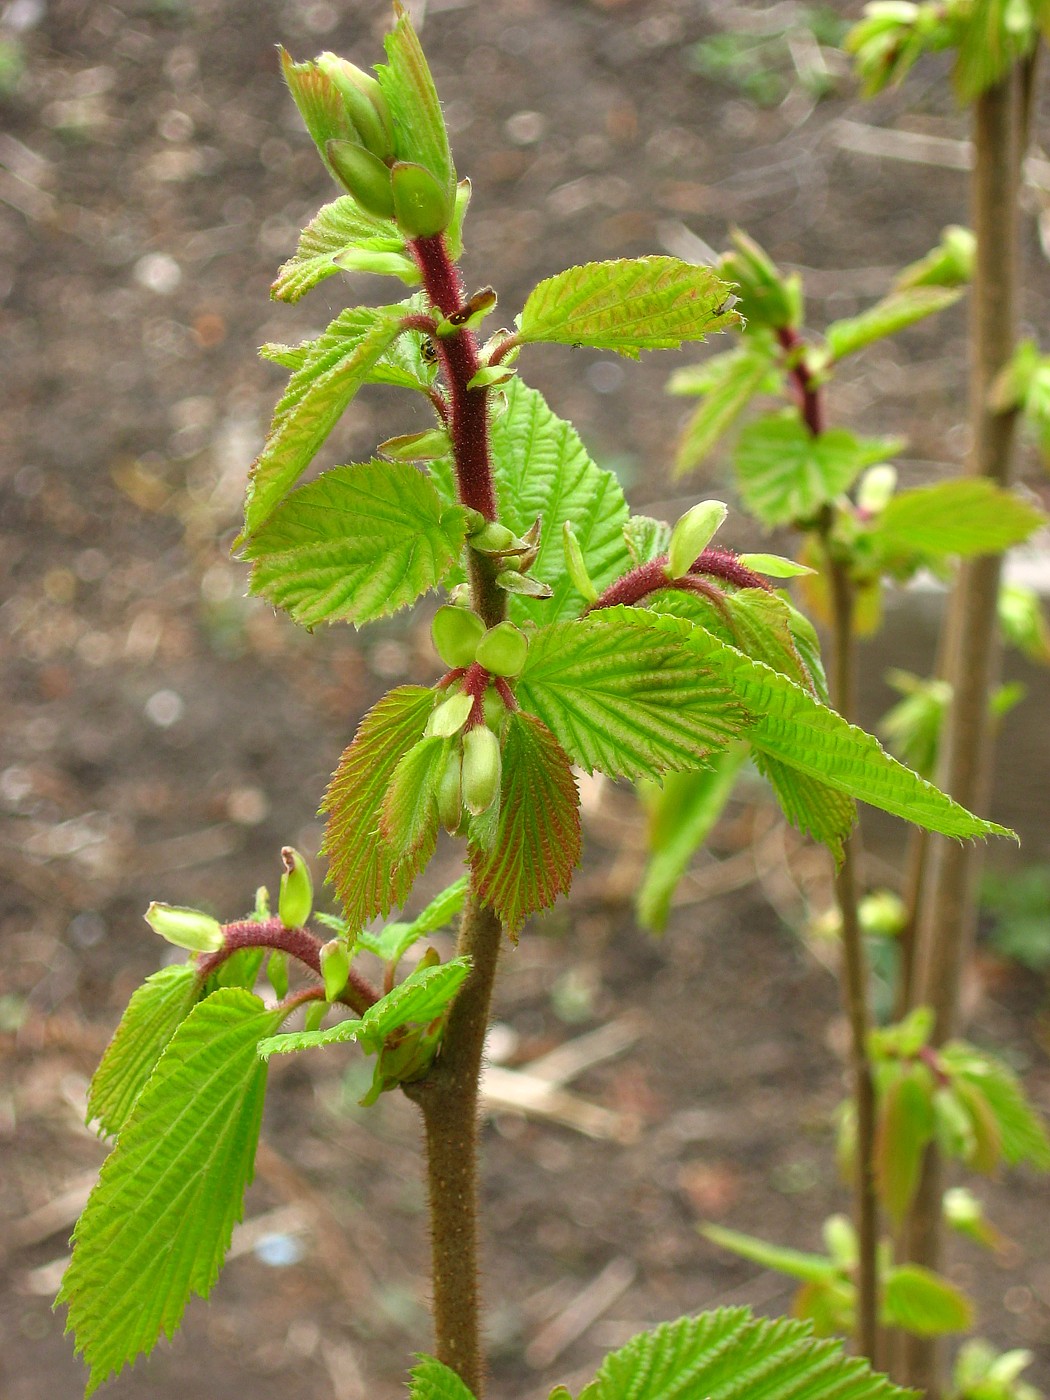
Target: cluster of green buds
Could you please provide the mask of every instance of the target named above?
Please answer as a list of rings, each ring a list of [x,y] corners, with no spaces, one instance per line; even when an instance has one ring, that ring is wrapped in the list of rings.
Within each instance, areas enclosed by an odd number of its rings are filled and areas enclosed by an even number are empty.
[[[505,683],[522,673],[528,653],[528,638],[516,625],[505,620],[488,629],[470,608],[446,605],[438,609],[432,625],[432,637],[439,656],[454,672],[466,672],[475,666],[488,680],[480,700],[473,689],[456,689],[434,709],[427,724],[424,739],[438,737],[450,741],[437,782],[436,796],[439,818],[449,832],[459,831],[465,811],[474,818],[491,810],[498,801],[502,772],[501,735],[506,714]]]
[[[407,240],[442,234],[453,220],[456,203],[456,177],[441,109],[430,72],[407,15],[396,5],[398,22],[386,42],[389,64],[377,66],[375,77],[333,53],[325,52],[312,62],[295,63],[283,50],[281,56],[285,79],[307,127],[332,176],[366,213],[377,219],[394,221]]]
[[[542,519],[538,517],[526,533],[520,537],[501,522],[487,521],[479,512],[473,512],[468,524],[468,540],[471,548],[478,553],[493,559],[498,566],[495,582],[500,588],[509,593],[538,598],[549,598],[552,594],[551,586],[532,576],[530,572],[539,554],[542,531]]]

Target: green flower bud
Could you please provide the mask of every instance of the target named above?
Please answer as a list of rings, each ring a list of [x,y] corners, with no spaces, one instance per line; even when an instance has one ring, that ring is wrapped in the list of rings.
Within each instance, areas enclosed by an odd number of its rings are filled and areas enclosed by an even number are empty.
[[[409,161],[396,161],[390,169],[390,177],[396,221],[399,227],[408,238],[430,237],[442,233],[450,223],[454,210],[454,201],[448,188],[443,186],[425,166]]]
[[[524,633],[512,622],[501,622],[486,632],[477,646],[475,660],[491,674],[504,677],[514,677],[520,674],[525,665],[528,651],[528,640]]]
[[[350,966],[350,956],[344,940],[340,938],[333,938],[324,944],[320,951],[320,962],[326,1000],[331,1003],[338,998],[347,984]]]
[[[469,666],[474,660],[477,647],[485,632],[485,627],[480,617],[466,608],[443,604],[435,614],[432,625],[432,638],[435,649],[443,662],[452,669]]]
[[[498,797],[501,775],[501,755],[499,743],[494,733],[484,725],[478,725],[464,734],[463,747],[462,784],[463,801],[471,815],[477,816],[486,811]]]
[[[192,952],[207,953],[216,952],[224,946],[224,933],[218,920],[198,910],[155,902],[149,905],[144,917],[154,932],[173,945]]]
[[[256,892],[252,918],[258,921],[262,921],[270,917],[270,899],[269,892],[266,886],[258,886]]]
[[[565,520],[563,528],[563,542],[566,570],[574,586],[588,603],[592,603],[598,598],[598,591],[588,572],[580,544],[571,521]]]
[[[287,995],[289,984],[289,958],[287,953],[281,950],[274,950],[270,955],[267,962],[267,978],[277,998],[281,1001]]]
[[[281,877],[278,910],[278,915],[283,925],[288,928],[302,927],[310,918],[313,897],[312,882],[309,870],[303,858],[293,847],[283,847],[281,853],[285,869]]]
[[[474,706],[474,699],[470,694],[459,693],[453,695],[437,706],[428,719],[424,733],[424,738],[434,737],[449,738],[459,733],[465,724]]]
[[[469,536],[471,547],[481,553],[496,555],[517,546],[519,541],[509,528],[497,522],[486,522],[483,526]]]
[[[901,897],[892,891],[883,889],[869,893],[860,901],[858,911],[860,926],[864,933],[875,936],[892,938],[898,936],[907,922],[907,909]]]
[[[352,124],[359,134],[362,145],[379,159],[384,161],[394,155],[393,126],[388,106],[378,81],[348,61],[326,50],[317,58],[317,66],[337,89],[342,97]]]
[[[394,203],[389,169],[380,159],[360,145],[347,140],[329,140],[325,146],[326,155],[341,184],[365,211],[379,218],[393,219],[394,215]]]
[[[677,522],[672,532],[668,552],[667,576],[671,579],[684,577],[703,550],[709,543],[728,515],[728,507],[722,501],[708,500],[697,504],[684,514]]]
[[[891,464],[881,464],[872,467],[864,473],[859,484],[857,494],[857,505],[866,515],[876,515],[883,511],[895,492],[897,481],[897,471]]]
[[[436,796],[439,819],[443,827],[452,834],[458,830],[462,820],[462,753],[458,745],[453,747],[446,759],[445,765],[438,783]]]

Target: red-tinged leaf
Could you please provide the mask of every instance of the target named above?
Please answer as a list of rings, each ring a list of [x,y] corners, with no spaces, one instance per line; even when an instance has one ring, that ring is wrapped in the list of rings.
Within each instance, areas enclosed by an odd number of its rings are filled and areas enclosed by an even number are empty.
[[[573,870],[580,858],[581,836],[577,789],[568,757],[549,729],[535,717],[520,711],[510,714],[503,746],[503,774],[498,829],[491,849],[472,848],[471,855],[479,896],[496,910],[512,935],[517,933],[528,914],[552,905],[559,894],[568,893]]]
[[[954,1080],[953,1089],[957,1098],[962,1104],[969,1119],[973,1134],[973,1147],[967,1162],[972,1169],[981,1173],[990,1174],[995,1170],[1002,1158],[1002,1135],[993,1108],[979,1087],[959,1077]]]
[[[421,737],[434,702],[434,693],[425,687],[407,686],[392,690],[365,715],[352,743],[344,752],[325,795],[321,810],[329,816],[322,849],[329,861],[329,879],[339,894],[348,927],[356,932],[371,919],[402,903],[415,877],[432,855],[436,837],[434,831],[400,862],[380,832],[380,822],[388,787],[399,762]]]
[[[885,1089],[878,1107],[875,1152],[875,1175],[878,1192],[887,1210],[896,1222],[901,1220],[917,1188],[924,1152],[934,1133],[934,1118],[932,1101],[933,1083],[929,1070],[922,1064],[915,1063],[904,1067]]]

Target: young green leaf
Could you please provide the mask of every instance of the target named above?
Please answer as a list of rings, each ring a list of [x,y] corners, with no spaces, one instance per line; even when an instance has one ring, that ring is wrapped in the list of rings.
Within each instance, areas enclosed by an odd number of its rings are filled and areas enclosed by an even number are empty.
[[[774,1245],[759,1238],[719,1226],[707,1224],[700,1227],[700,1233],[711,1242],[761,1266],[805,1282],[821,1282],[834,1276],[839,1270],[838,1264],[827,1256]]]
[[[120,1133],[165,1047],[198,998],[200,980],[193,964],[184,963],[164,968],[150,976],[134,993],[90,1083],[87,1102],[87,1122],[97,1121],[102,1132],[115,1136]]]
[[[278,51],[284,78],[305,125],[331,175],[337,179],[326,150],[328,140],[357,141],[358,135],[339,90],[326,74],[312,61],[295,63],[286,50],[280,47]]]
[[[831,323],[826,330],[826,340],[832,359],[838,361],[881,339],[891,336],[929,316],[946,309],[960,299],[962,291],[951,288],[923,286],[895,292],[857,316]]]
[[[578,793],[568,757],[546,725],[519,710],[509,715],[503,744],[503,774],[498,826],[494,842],[487,848],[471,847],[471,858],[479,897],[496,910],[511,936],[515,936],[528,914],[552,905],[560,893],[568,894],[574,869],[580,858],[581,842]]]
[[[887,550],[906,550],[934,556],[995,554],[1024,541],[1047,520],[1042,512],[1012,492],[1004,490],[985,478],[963,478],[901,492],[891,497],[870,533],[877,547]]]
[[[730,429],[756,394],[775,389],[776,383],[769,381],[775,357],[772,337],[755,335],[736,350],[716,356],[699,366],[674,372],[668,384],[668,392],[680,395],[702,394],[702,400],[685,427],[676,450],[674,472],[676,477],[699,466],[717,443]]]
[[[463,909],[466,899],[468,884],[467,877],[462,877],[439,894],[411,923],[390,923],[376,934],[366,930],[359,933],[357,946],[387,961],[398,962],[406,950],[420,938],[449,924]]]
[[[396,861],[413,858],[421,849],[432,850],[435,842],[438,820],[436,801],[437,785],[451,746],[448,737],[433,736],[420,739],[402,758],[393,772],[383,804],[380,820],[380,833]]]
[[[657,777],[663,770],[694,768],[742,732],[748,716],[731,691],[702,666],[697,666],[690,650],[656,634],[646,613],[635,608],[599,611],[576,621],[555,624],[536,635],[516,691],[521,702],[550,728],[572,760],[592,772],[596,768],[612,776]]]
[[[378,914],[387,915],[391,907],[403,903],[420,865],[420,857],[400,864],[380,833],[381,812],[391,779],[400,760],[421,737],[434,702],[434,692],[424,687],[404,686],[390,692],[364,717],[350,746],[344,752],[326,792],[321,810],[329,816],[322,849],[329,861],[329,876],[343,905],[347,926],[357,931]]]
[[[456,193],[456,177],[440,102],[425,56],[408,14],[396,3],[397,24],[384,40],[388,63],[377,67],[376,73],[393,122],[398,161],[417,163],[427,169],[452,202]]]
[[[258,1058],[257,1045],[279,1025],[284,1012],[267,1010],[258,998],[240,989],[221,989],[193,1008],[172,1036],[126,1122],[74,1232],[74,1251],[57,1299],[69,1306],[67,1327],[90,1368],[89,1395],[111,1374],[176,1330],[191,1293],[206,1297],[215,1283],[236,1221],[242,1217],[244,1192],[252,1177],[267,1074]]]
[[[398,335],[403,308],[397,307],[355,308],[341,313],[315,344],[312,355],[293,374],[286,391],[276,407],[267,441],[251,468],[246,501],[244,539],[258,531],[305,470],[375,365]]]
[[[1002,1061],[964,1042],[953,1041],[943,1047],[941,1053],[945,1069],[954,1080],[967,1083],[982,1094],[992,1110],[1001,1135],[1002,1156],[1008,1165],[1027,1163],[1041,1171],[1050,1171],[1050,1143],[1045,1124],[1029,1102],[1017,1077]]]
[[[410,1373],[411,1382],[409,1400],[475,1400],[474,1395],[455,1372],[432,1357],[421,1355]]]
[[[373,463],[336,467],[289,495],[245,546],[245,557],[253,561],[250,590],[287,610],[296,621],[309,628],[323,621],[349,620],[357,626],[400,610],[443,581],[461,550],[467,534],[463,507],[444,505],[430,480],[408,463]]]
[[[876,1186],[880,1197],[893,1220],[899,1224],[912,1200],[918,1184],[925,1149],[934,1136],[933,1082],[930,1070],[923,1064],[917,1062],[899,1067],[883,1090],[878,1107],[874,1164]]]
[[[294,303],[327,278],[347,267],[347,262],[336,259],[357,254],[396,259],[389,266],[402,266],[402,271],[394,274],[410,285],[420,282],[420,275],[416,264],[404,256],[404,239],[392,222],[369,215],[349,196],[342,196],[323,207],[301,232],[295,254],[282,265],[270,290],[272,299]]]
[[[709,633],[678,618],[635,609],[634,617],[648,620],[648,626],[678,637],[680,646],[704,668],[709,668],[752,718],[745,736],[754,749],[851,796],[941,834],[964,838],[1014,834],[1007,829],[977,817],[888,756],[874,737],[855,727],[793,682],[723,643]],[[626,609],[609,609],[608,614],[623,614]]]
[[[418,968],[371,1007],[362,1017],[348,1019],[324,1030],[311,1030],[269,1036],[259,1042],[258,1053],[264,1060],[276,1053],[289,1053],[330,1044],[360,1042],[368,1052],[375,1053],[381,1049],[386,1038],[403,1027],[412,1024],[425,1025],[444,1012],[455,996],[470,970],[469,959],[458,958],[445,963]]]
[[[973,1306],[965,1295],[941,1276],[916,1264],[906,1264],[890,1268],[884,1281],[881,1320],[883,1325],[897,1327],[919,1336],[933,1336],[970,1331],[974,1320]]]
[[[671,1322],[635,1337],[620,1349],[605,1358],[595,1380],[580,1393],[579,1400],[723,1400],[758,1400],[841,1400],[917,1400],[915,1392],[900,1390],[884,1377],[871,1371],[866,1360],[844,1356],[840,1342],[814,1341],[809,1325],[786,1319],[755,1319],[746,1308],[726,1308]]]
[[[815,436],[806,429],[796,410],[789,409],[748,424],[738,439],[734,462],[742,500],[764,525],[773,526],[809,519],[823,505],[831,501],[848,488],[863,469],[899,451],[902,444],[900,439],[861,439],[844,429],[832,429]]]
[[[529,295],[519,319],[518,339],[523,343],[542,342],[592,346],[638,359],[640,351],[676,347],[689,340],[704,340],[706,334],[740,324],[740,316],[730,308],[731,290],[710,268],[690,264],[672,257],[654,256],[576,266],[540,283]]]
[[[649,814],[649,859],[637,899],[638,920],[649,931],[662,932],[665,928],[673,896],[693,857],[705,842],[728,801],[747,756],[746,744],[735,743],[712,758],[710,768],[690,772],[665,774],[661,786],[645,784],[643,794]]]
[[[670,540],[671,528],[667,522],[643,515],[631,515],[623,526],[623,533],[630,556],[630,562],[637,566],[652,561],[662,554],[666,554]]]
[[[968,104],[1005,76],[1012,64],[1029,52],[1038,35],[1032,6],[1028,4],[1017,5],[1010,0],[982,0],[963,12],[957,21],[958,45],[953,80],[959,102]]]

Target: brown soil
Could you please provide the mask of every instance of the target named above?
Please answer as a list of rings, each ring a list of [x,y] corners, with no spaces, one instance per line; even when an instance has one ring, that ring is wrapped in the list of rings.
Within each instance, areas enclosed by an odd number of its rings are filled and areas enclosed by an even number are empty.
[[[402,618],[358,636],[345,628],[307,637],[243,594],[243,568],[229,560],[247,464],[257,450],[281,376],[252,353],[265,340],[295,341],[376,284],[330,282],[294,310],[267,301],[272,273],[328,190],[276,75],[275,42],[302,56],[328,46],[371,62],[388,14],[384,5],[193,0],[14,0],[0,21],[6,61],[25,64],[4,102],[0,151],[0,281],[7,369],[0,418],[4,599],[0,614],[4,756],[0,765],[0,1215],[6,1218],[0,1303],[0,1393],[8,1400],[77,1396],[83,1373],[50,1303],[78,1193],[106,1150],[82,1126],[84,1085],[131,990],[159,961],[140,914],[151,897],[239,913],[260,881],[276,882],[280,844],[318,850],[317,796],[362,711],[389,685],[432,665],[424,624]],[[830,1118],[843,1089],[836,981],[786,926],[825,891],[823,859],[773,827],[763,798],[735,805],[714,849],[718,859],[762,858],[738,889],[681,905],[662,943],[637,933],[626,899],[642,830],[629,793],[588,788],[588,858],[574,904],[535,926],[505,959],[496,1010],[513,1064],[633,1015],[634,1048],[587,1070],[568,1087],[616,1126],[611,1139],[499,1111],[483,1130],[492,1394],[522,1400],[589,1377],[601,1352],[652,1321],[734,1300],[783,1311],[789,1286],[706,1245],[694,1227],[711,1219],[801,1247],[819,1247],[819,1221],[845,1201],[832,1167]],[[688,67],[689,46],[722,24],[755,21],[769,7],[698,0],[431,0],[424,36],[454,133],[458,167],[474,179],[467,277],[497,285],[508,320],[533,282],[575,261],[724,244],[727,226],[743,224],[782,262],[808,268],[812,325],[852,312],[966,212],[960,171],[855,153],[849,121],[958,139],[965,133],[936,64],[878,103],[862,106],[848,90],[814,106],[794,80],[782,105],[760,109]],[[428,1347],[423,1202],[415,1111],[397,1095],[359,1112],[360,1060],[340,1051],[276,1064],[258,1175],[246,1213],[270,1239],[231,1260],[209,1304],[193,1303],[181,1335],[111,1387],[113,1397],[396,1397],[410,1352]],[[639,367],[580,350],[531,354],[523,370],[644,506],[672,517],[705,483],[672,486],[666,468],[683,407],[661,391],[681,355],[647,356]],[[831,413],[868,431],[909,433],[908,477],[923,480],[961,460],[962,311],[864,356],[834,388]],[[1044,1185],[1016,1174],[983,1190],[1011,1244],[998,1258],[953,1250],[951,1275],[980,1296],[980,1330],[1004,1346],[1045,1346],[1032,1378],[1050,1385],[1050,1234]],[[1050,1109],[1044,986],[986,959],[973,985],[972,1036],[1007,1053]],[[1021,828],[1028,858],[1047,857],[1044,747],[1038,700],[1012,733],[995,815]],[[376,393],[353,406],[330,451],[350,461],[413,421],[395,397]],[[886,647],[929,653],[925,621],[895,611]],[[1047,321],[1046,269],[1029,219],[1032,327]],[[273,1234],[302,1246],[298,1263],[267,1265]],[[874,826],[880,858],[897,860],[901,831]],[[426,889],[454,868],[446,850]]]

